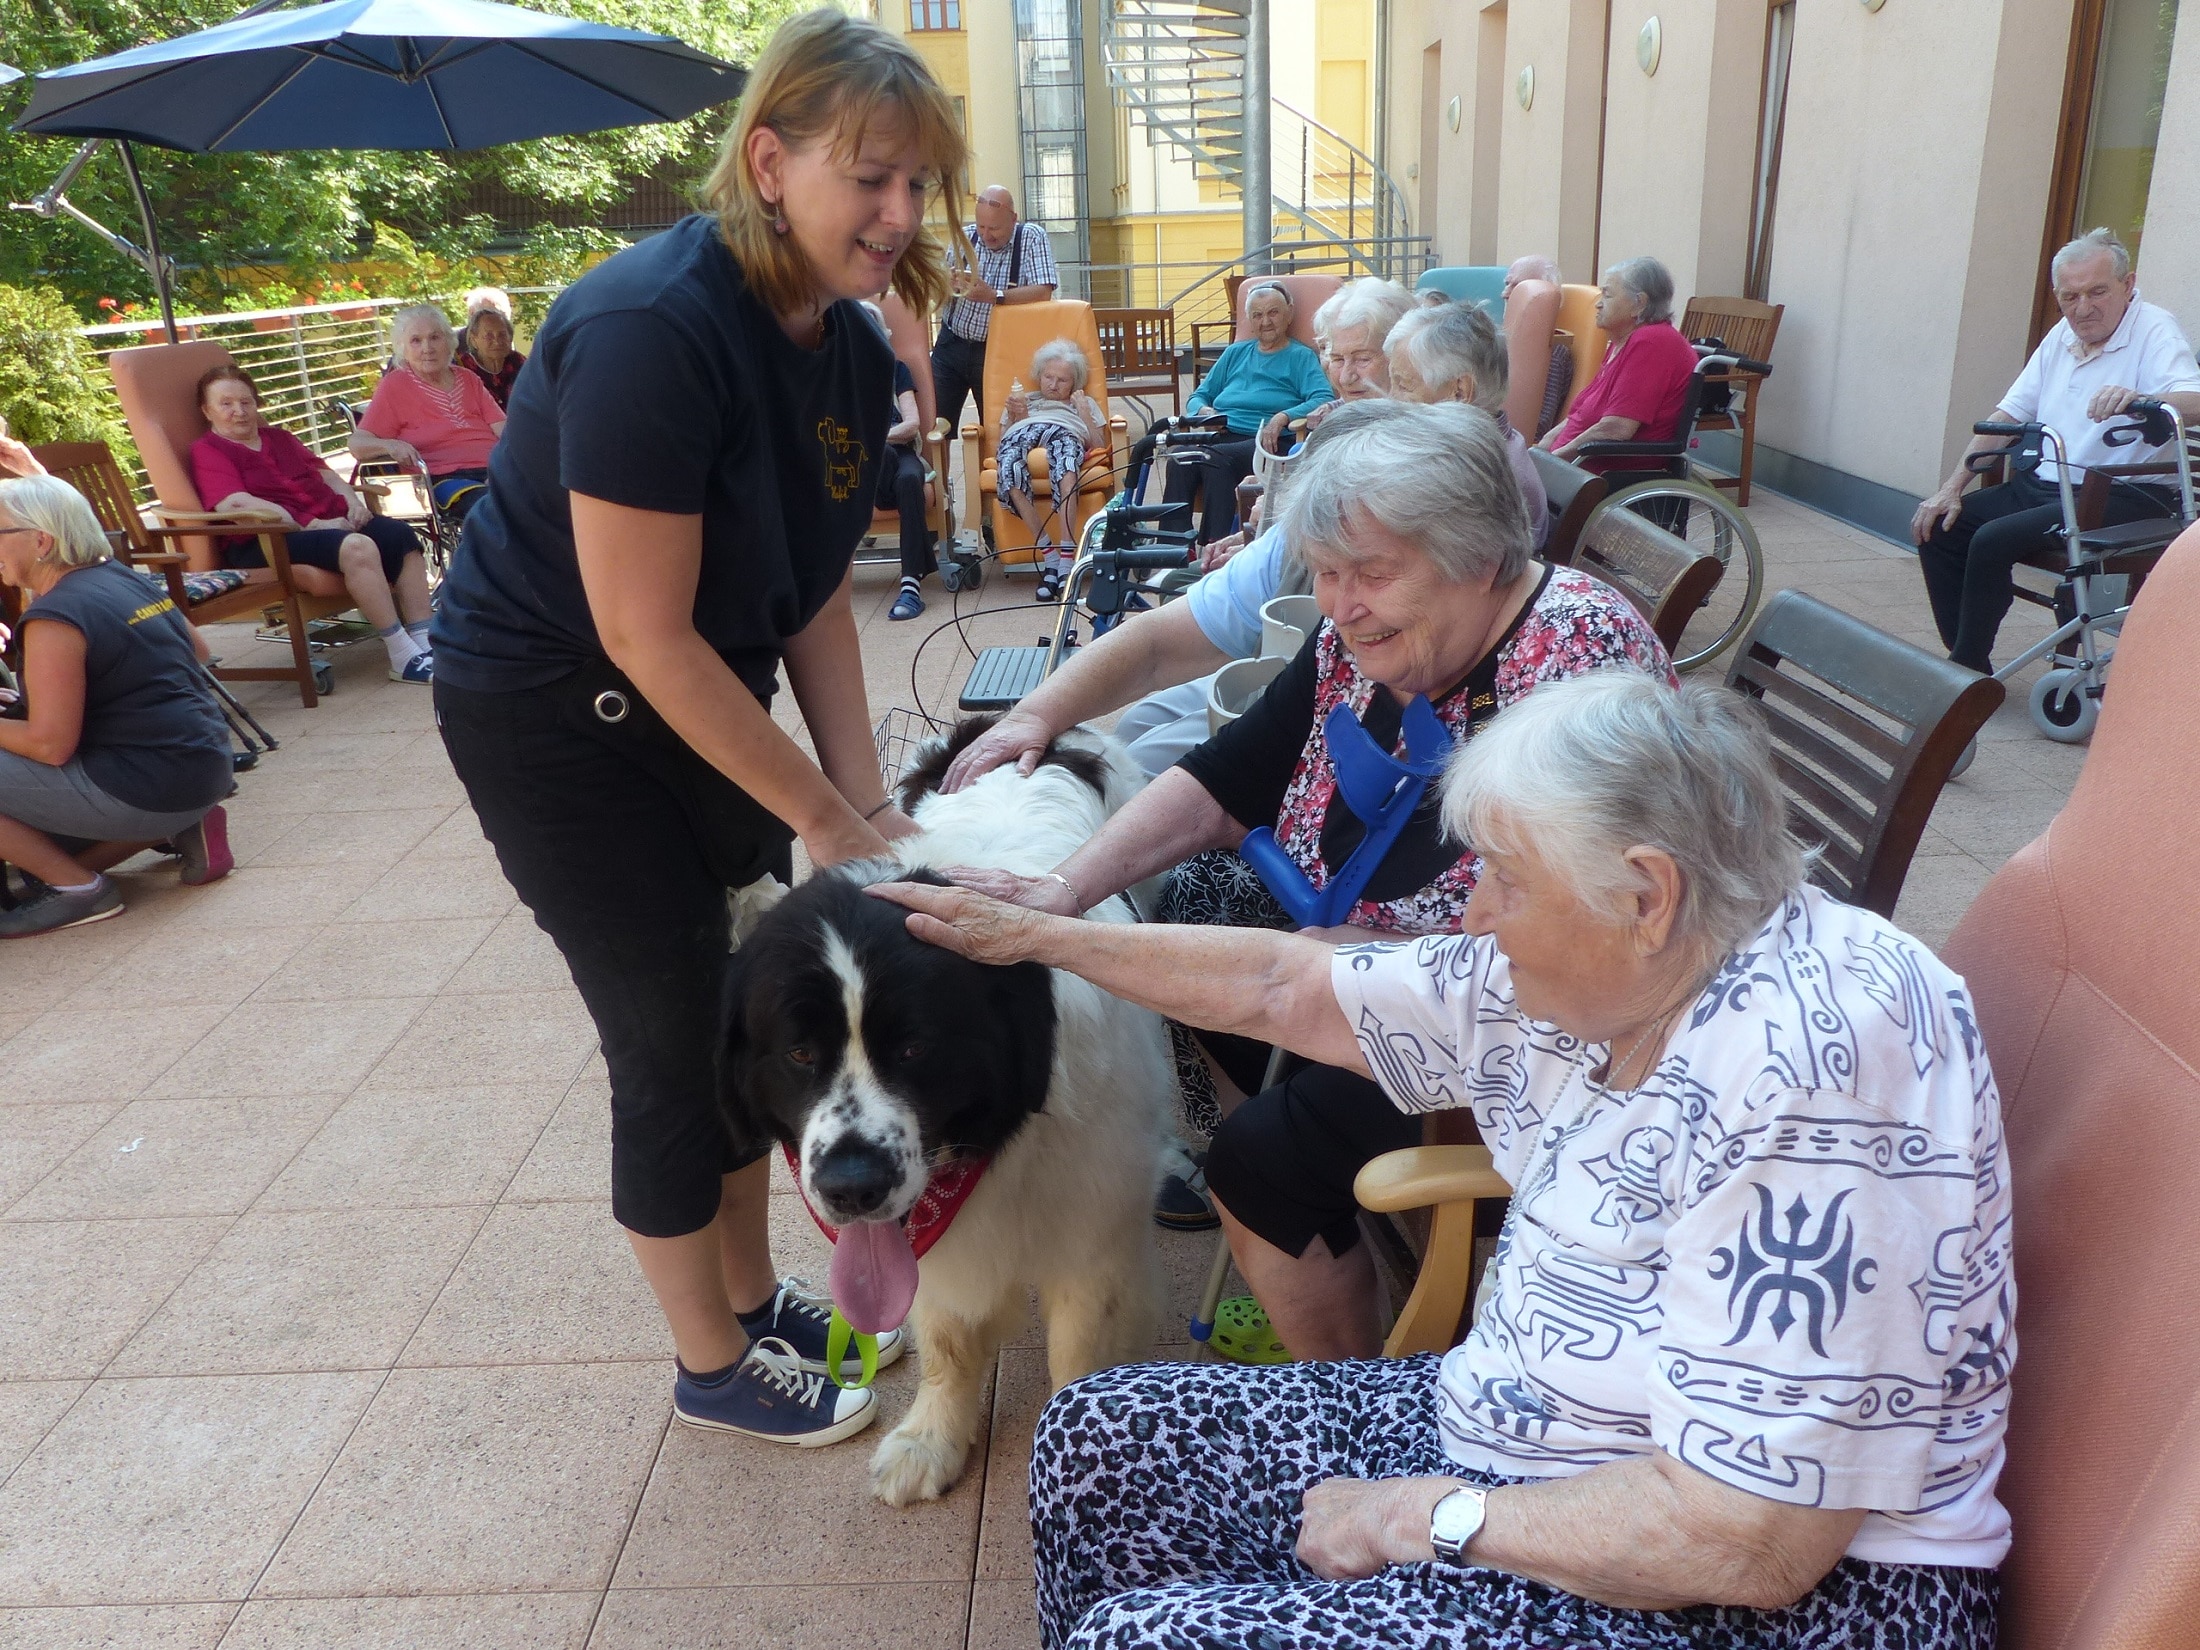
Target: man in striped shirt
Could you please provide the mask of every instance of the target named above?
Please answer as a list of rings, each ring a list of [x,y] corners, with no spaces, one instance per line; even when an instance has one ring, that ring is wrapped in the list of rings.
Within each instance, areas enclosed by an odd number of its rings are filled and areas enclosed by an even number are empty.
[[[968,235],[976,254],[976,269],[957,271],[954,278],[955,301],[950,304],[931,357],[938,414],[948,419],[951,432],[959,427],[966,394],[977,399],[980,420],[985,417],[983,386],[986,341],[994,305],[1042,302],[1053,297],[1059,278],[1046,232],[1038,223],[1019,221],[1012,196],[1006,187],[992,184],[978,194]]]

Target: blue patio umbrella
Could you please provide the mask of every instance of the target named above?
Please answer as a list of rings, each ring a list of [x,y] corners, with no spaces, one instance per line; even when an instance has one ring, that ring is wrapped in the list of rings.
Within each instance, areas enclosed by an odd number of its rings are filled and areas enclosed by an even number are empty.
[[[259,9],[195,34],[36,74],[30,104],[13,129],[29,133],[117,139],[145,223],[151,264],[166,317],[170,300],[151,215],[129,146],[134,141],[199,153],[345,149],[465,149],[684,118],[739,96],[746,72],[670,37],[545,14],[489,0],[330,0],[296,10]]]

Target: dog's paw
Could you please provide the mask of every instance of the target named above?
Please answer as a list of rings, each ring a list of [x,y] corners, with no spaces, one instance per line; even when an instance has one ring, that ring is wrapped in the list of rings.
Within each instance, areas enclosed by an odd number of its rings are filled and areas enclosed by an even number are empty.
[[[883,1439],[873,1454],[870,1471],[871,1488],[876,1497],[890,1506],[905,1507],[917,1501],[940,1498],[959,1479],[969,1450],[933,1433],[913,1431],[904,1424]]]

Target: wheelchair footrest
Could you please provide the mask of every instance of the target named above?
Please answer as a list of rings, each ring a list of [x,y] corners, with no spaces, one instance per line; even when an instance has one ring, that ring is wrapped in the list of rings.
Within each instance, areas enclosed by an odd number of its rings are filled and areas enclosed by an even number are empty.
[[[1048,646],[998,647],[983,649],[970,671],[959,697],[959,708],[966,711],[1007,710],[1039,686],[1045,678],[1052,649]]]

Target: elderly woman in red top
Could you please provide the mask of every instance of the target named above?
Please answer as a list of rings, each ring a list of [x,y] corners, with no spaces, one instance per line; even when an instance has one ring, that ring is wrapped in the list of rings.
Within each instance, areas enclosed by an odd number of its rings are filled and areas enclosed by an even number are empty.
[[[426,683],[433,673],[426,638],[431,608],[422,547],[411,526],[371,514],[362,498],[290,432],[261,422],[257,389],[249,373],[229,362],[205,372],[198,384],[199,405],[211,428],[192,445],[187,459],[200,497],[209,510],[267,515],[307,529],[287,536],[286,551],[292,562],[338,572],[360,611],[384,639],[393,680]],[[228,538],[221,544],[224,562],[231,567],[264,567],[266,559],[255,538]]]
[[[506,416],[478,375],[455,366],[455,340],[447,317],[435,305],[422,304],[398,311],[391,324],[397,365],[384,376],[350,440],[351,453],[362,460],[388,460],[427,471],[439,505],[463,513],[468,499],[480,497],[490,454],[503,429]]]
[[[1672,323],[1673,277],[1655,258],[1639,257],[1613,266],[1604,277],[1595,314],[1609,341],[1603,364],[1563,420],[1539,445],[1572,462],[1579,447],[1590,442],[1672,439],[1697,358],[1693,348]],[[1663,467],[1663,460],[1594,459],[1582,461],[1585,468],[1601,471]]]

